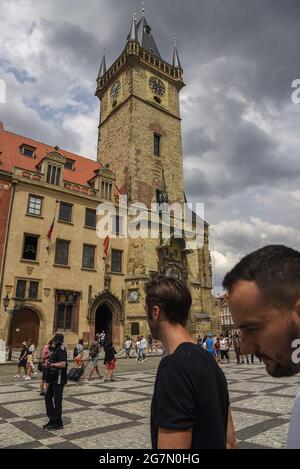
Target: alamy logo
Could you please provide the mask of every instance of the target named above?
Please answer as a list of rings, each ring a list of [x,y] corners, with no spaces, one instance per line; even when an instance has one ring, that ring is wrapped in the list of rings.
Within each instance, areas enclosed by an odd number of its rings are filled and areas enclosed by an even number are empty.
[[[294,339],[292,343],[292,348],[294,348],[295,349],[293,353],[292,354],[292,362],[295,364],[300,364],[300,339]]]
[[[101,239],[106,239],[106,237],[117,238],[145,239],[147,238],[156,239],[160,238],[163,244],[174,238],[184,240],[184,249],[187,251],[196,250],[202,247],[205,239],[204,226],[204,203],[188,203],[182,204],[173,202],[173,204],[164,203],[160,204],[156,203],[151,204],[151,209],[139,202],[128,204],[127,196],[121,194],[117,210],[113,203],[107,202],[99,204],[97,208],[97,236]],[[118,230],[116,230],[116,219],[118,218],[122,220]]]
[[[0,79],[0,104],[5,104],[6,102],[6,84],[4,80]]]
[[[292,102],[295,104],[299,104],[300,102],[300,79],[296,79],[292,82],[291,87],[296,89],[295,90],[292,94],[291,97]]]

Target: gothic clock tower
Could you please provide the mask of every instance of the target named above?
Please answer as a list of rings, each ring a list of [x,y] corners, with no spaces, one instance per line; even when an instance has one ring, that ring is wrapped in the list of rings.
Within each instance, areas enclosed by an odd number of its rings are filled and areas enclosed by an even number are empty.
[[[177,202],[181,204],[185,202],[183,175],[183,166],[179,94],[184,85],[183,72],[176,45],[174,47],[172,64],[167,62],[161,57],[153,36],[152,29],[143,15],[139,22],[133,19],[124,51],[107,70],[105,56],[103,56],[98,76],[96,93],[101,103],[98,143],[98,159],[104,167],[109,164],[109,170],[114,173],[116,179],[115,183],[122,194],[127,195],[129,203],[142,203],[150,209],[151,203],[166,201],[170,203]],[[208,243],[208,225],[204,222],[203,237],[203,246],[192,251],[188,249],[185,239],[142,238],[134,239],[126,237],[114,241],[113,249],[118,249],[122,251],[124,259],[121,276],[115,277],[108,264],[106,268],[108,281],[107,286],[115,296],[122,297],[124,312],[124,323],[123,336],[146,335],[148,331],[147,320],[144,310],[144,284],[152,274],[160,273],[165,275],[180,277],[186,281],[192,293],[193,305],[189,322],[190,331],[194,334],[206,334],[211,330],[218,331],[218,322],[211,293],[212,286],[210,257]]]
[[[110,169],[116,174],[116,183],[122,193],[126,193],[132,202],[142,202],[149,207],[152,202],[156,202],[156,196],[163,186],[163,171],[168,194],[169,202],[184,202],[181,124],[179,101],[179,93],[184,85],[182,77],[183,72],[175,45],[172,65],[162,59],[154,40],[151,28],[143,15],[137,24],[134,18],[126,45],[122,53],[107,71],[104,56],[98,76],[96,94],[101,102],[98,147],[98,159],[101,163],[110,165]]]

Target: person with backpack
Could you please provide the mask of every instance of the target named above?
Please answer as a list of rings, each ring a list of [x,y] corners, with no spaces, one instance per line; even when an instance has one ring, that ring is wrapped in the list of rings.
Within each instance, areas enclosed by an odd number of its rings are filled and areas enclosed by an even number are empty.
[[[73,357],[75,361],[76,365],[77,368],[81,368],[83,365],[83,350],[84,352],[83,340],[81,339],[75,347],[73,353]]]
[[[233,345],[236,357],[236,363],[239,364],[240,364],[241,351],[240,350],[240,337],[236,334],[233,339]]]
[[[25,369],[24,370],[24,376],[22,377],[26,378],[27,374],[27,358],[29,353],[29,349],[26,341],[24,341],[22,345],[22,349],[20,353],[17,371],[17,375],[15,375],[15,378],[21,378],[21,368]]]
[[[113,373],[115,369],[115,364],[116,360],[115,356],[117,352],[116,351],[113,346],[113,342],[108,342],[106,346],[105,347],[105,354],[104,363],[106,370],[104,381],[108,381],[110,378],[110,381],[114,381],[113,378]]]
[[[229,363],[229,343],[227,338],[222,334],[220,337],[221,337],[220,344],[221,362],[223,365],[225,357],[227,359],[227,363]]]
[[[153,339],[151,334],[149,335],[148,336],[148,353],[153,353]]]
[[[43,427],[44,430],[58,430],[63,428],[62,415],[62,402],[64,386],[67,382],[67,352],[63,343],[65,337],[61,334],[56,334],[53,340],[53,351],[45,363],[44,366],[46,370],[46,382],[48,383],[48,387],[45,398],[47,416],[49,420]]]
[[[88,379],[90,381],[93,374],[95,370],[99,378],[103,378],[102,377],[99,372],[98,364],[99,358],[100,349],[100,345],[97,338],[96,336],[94,341],[91,346],[89,355],[92,362],[92,366]]]
[[[126,359],[130,359],[131,358],[130,355],[130,351],[132,347],[132,342],[129,336],[126,337],[125,345],[125,349]]]
[[[145,336],[141,336],[140,345],[140,351],[139,355],[140,357],[140,361],[142,362],[146,361],[146,356],[147,340],[143,337]]]
[[[140,361],[140,352],[141,338],[138,336],[135,343],[136,359],[136,361]]]
[[[220,360],[220,343],[219,338],[216,338],[214,346],[215,348],[216,358],[216,360],[219,364]]]
[[[29,346],[27,358],[27,375],[25,378],[25,380],[29,380],[36,377],[37,373],[35,370],[34,362],[34,358],[35,346],[32,340],[30,338],[29,342]]]
[[[211,333],[209,333],[207,338],[205,342],[205,347],[207,352],[211,354],[212,356],[216,358],[215,342],[213,338],[213,334]]]
[[[106,335],[104,331],[102,329],[102,331],[99,337],[100,339],[100,352],[101,350],[102,346],[104,350],[105,346],[105,343]]]
[[[43,366],[49,358],[53,350],[52,345],[52,339],[48,344],[43,347],[41,351],[41,361],[38,365],[38,369],[42,372],[42,379],[40,385],[40,396],[45,396],[46,394],[45,390],[47,391],[48,384],[46,382],[46,368]]]

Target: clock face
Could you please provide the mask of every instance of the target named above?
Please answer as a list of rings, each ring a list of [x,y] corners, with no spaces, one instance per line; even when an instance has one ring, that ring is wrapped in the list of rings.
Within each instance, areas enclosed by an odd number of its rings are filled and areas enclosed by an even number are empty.
[[[151,77],[149,80],[149,86],[150,88],[153,92],[154,93],[159,96],[164,96],[165,94],[165,86],[163,82],[159,79],[155,77]]]
[[[116,81],[112,87],[111,92],[111,98],[114,102],[116,100],[120,93],[121,87],[121,83],[118,79],[118,81]]]
[[[129,295],[130,302],[131,301],[136,302],[138,300],[139,296],[138,291],[136,290],[132,290]]]

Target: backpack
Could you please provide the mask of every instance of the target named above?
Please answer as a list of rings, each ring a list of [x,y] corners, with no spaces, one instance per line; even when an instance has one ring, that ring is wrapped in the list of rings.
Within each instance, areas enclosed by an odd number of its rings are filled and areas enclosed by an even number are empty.
[[[91,358],[95,358],[98,354],[98,348],[95,344],[95,346],[92,346],[90,350],[90,356]]]
[[[79,354],[77,347],[76,345],[73,352],[73,358],[76,358]]]

